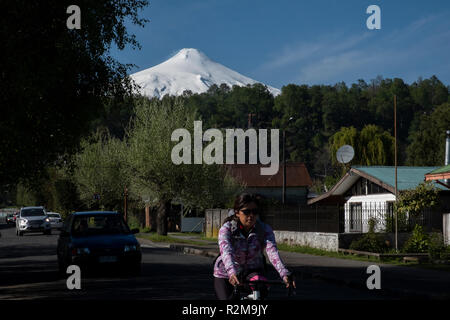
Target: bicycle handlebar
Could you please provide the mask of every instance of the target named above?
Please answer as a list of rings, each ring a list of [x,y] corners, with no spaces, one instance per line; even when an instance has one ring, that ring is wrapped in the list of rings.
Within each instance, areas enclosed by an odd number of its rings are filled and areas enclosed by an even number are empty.
[[[279,280],[242,280],[244,281],[240,281],[240,282],[238,285],[242,286],[246,284],[285,284],[283,281]]]

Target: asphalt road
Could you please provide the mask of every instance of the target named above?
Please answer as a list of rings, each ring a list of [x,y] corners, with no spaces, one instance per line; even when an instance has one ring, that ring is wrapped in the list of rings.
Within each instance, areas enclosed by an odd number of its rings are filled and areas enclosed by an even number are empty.
[[[143,246],[143,271],[141,276],[137,277],[127,276],[110,272],[82,277],[80,290],[68,290],[66,284],[66,279],[59,276],[57,263],[56,250],[58,231],[51,235],[33,234],[26,234],[22,237],[16,237],[14,227],[0,226],[1,235],[0,240],[0,300],[47,299],[113,300],[117,299],[124,300],[214,300],[215,296],[212,281],[212,258],[197,255],[183,254],[158,245],[152,246]],[[298,281],[296,295],[288,299],[303,300],[366,300],[383,299],[370,292],[329,283],[318,279],[304,279]],[[281,286],[272,286],[270,293],[270,298],[276,300],[286,300],[286,289]],[[271,279],[277,279],[273,269],[270,274]]]

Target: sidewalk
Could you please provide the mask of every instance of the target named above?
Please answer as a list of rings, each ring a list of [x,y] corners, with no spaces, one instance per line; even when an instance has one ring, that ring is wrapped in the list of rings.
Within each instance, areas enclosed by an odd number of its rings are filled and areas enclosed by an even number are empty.
[[[302,279],[311,278],[316,278],[333,283],[363,290],[367,290],[366,281],[371,274],[367,274],[367,267],[375,264],[379,266],[381,270],[381,294],[395,295],[400,298],[419,299],[450,299],[450,272],[424,269],[416,267],[407,267],[393,265],[377,262],[369,262],[344,259],[290,252],[280,251],[280,255],[288,268],[295,271],[300,285]],[[187,236],[174,233],[168,234],[174,238],[194,240],[205,244],[197,245],[178,243],[159,245],[174,250],[183,252],[187,254],[194,254],[212,257],[216,257],[219,252],[217,242],[205,240],[201,240],[194,236]],[[146,239],[138,238],[141,243],[149,243],[156,244]]]

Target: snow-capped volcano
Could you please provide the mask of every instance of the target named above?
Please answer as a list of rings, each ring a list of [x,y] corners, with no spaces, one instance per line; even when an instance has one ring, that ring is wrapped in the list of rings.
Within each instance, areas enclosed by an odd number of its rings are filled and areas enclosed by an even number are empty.
[[[224,83],[231,87],[234,85],[245,86],[248,84],[254,84],[258,82],[209,59],[206,55],[196,49],[189,48],[180,50],[176,55],[164,62],[148,69],[135,73],[130,76],[140,87],[140,91],[143,95],[162,98],[165,94],[174,95],[181,95],[186,89],[196,93],[206,92],[210,86],[214,84],[219,85]],[[268,90],[275,96],[280,94],[280,90],[267,85]]]

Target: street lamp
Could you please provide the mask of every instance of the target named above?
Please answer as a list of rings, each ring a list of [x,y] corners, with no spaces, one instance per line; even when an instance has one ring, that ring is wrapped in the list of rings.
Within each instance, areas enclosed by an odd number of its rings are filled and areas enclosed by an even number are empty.
[[[286,157],[285,153],[286,135],[286,129],[287,128],[283,129],[283,177],[282,196],[282,204],[284,205],[286,202]],[[288,126],[290,122],[295,118],[291,117],[290,117],[287,122],[287,126]]]

